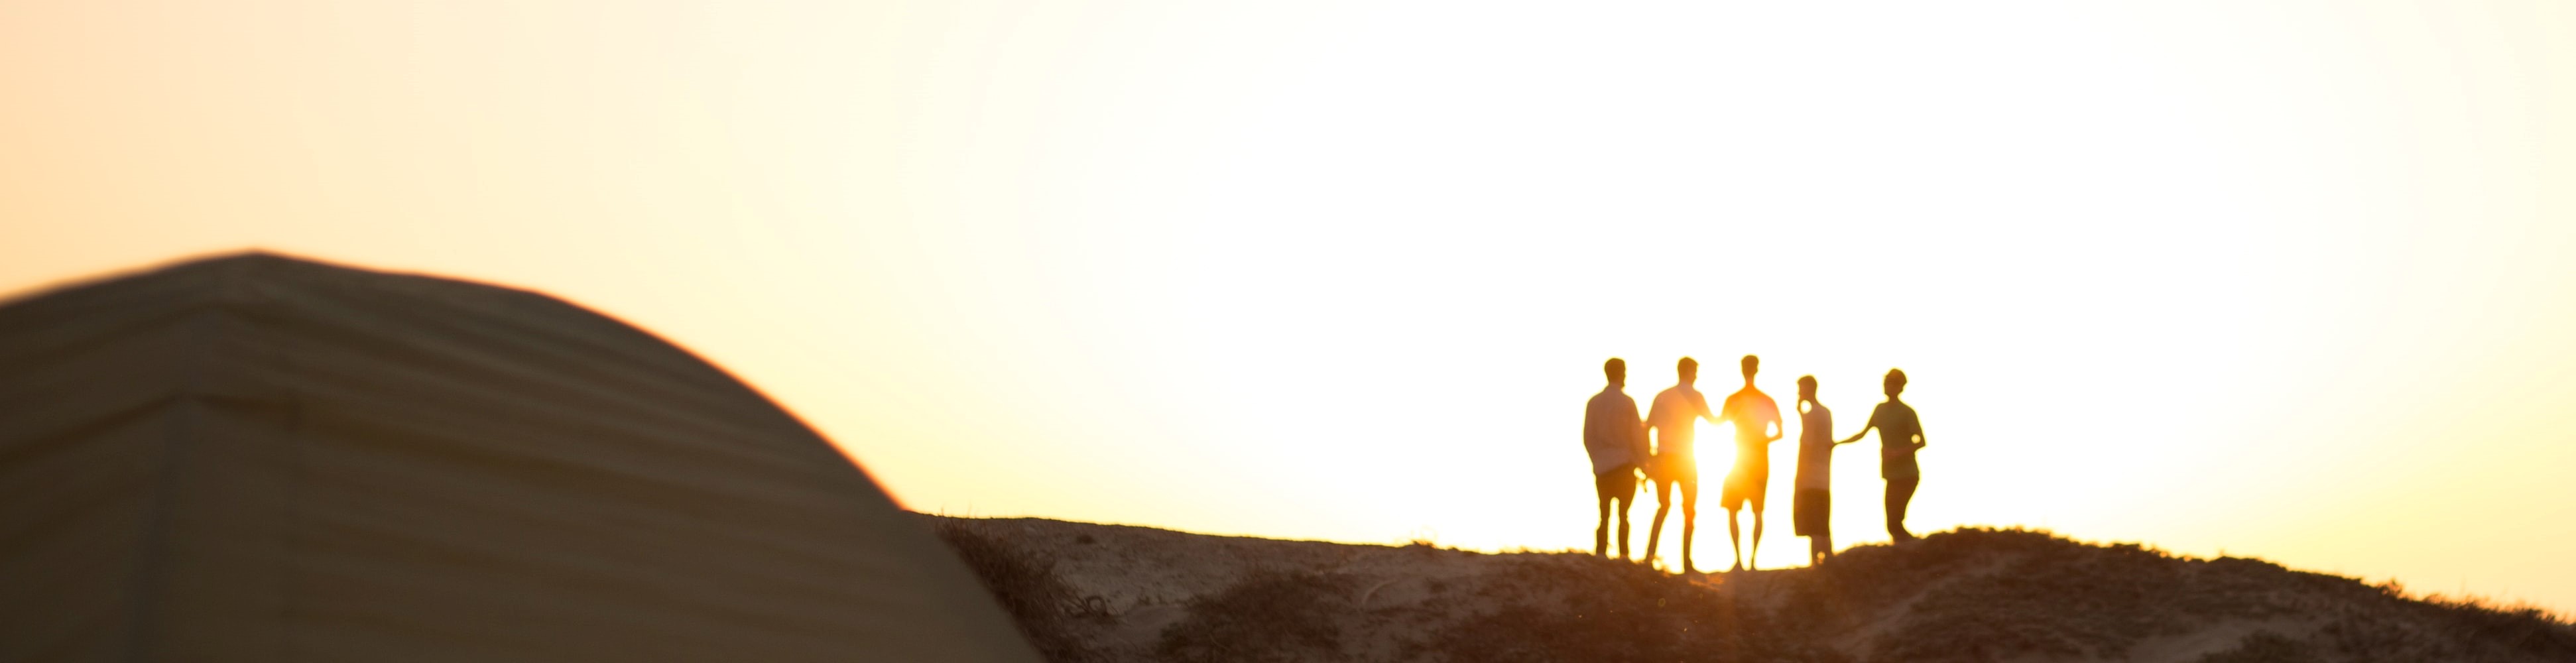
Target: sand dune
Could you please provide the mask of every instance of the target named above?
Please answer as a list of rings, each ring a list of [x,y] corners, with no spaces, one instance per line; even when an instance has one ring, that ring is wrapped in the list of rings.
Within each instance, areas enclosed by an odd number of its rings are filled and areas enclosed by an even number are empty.
[[[1818,567],[1685,578],[1576,553],[1476,553],[1425,546],[1379,546],[1202,535],[1155,529],[1034,519],[968,519],[926,516],[981,574],[1050,658],[1059,661],[2077,661],[2190,662],[2357,661],[2576,661],[2576,628],[2545,613],[2405,597],[2401,590],[2239,558],[2187,559],[2132,545],[2097,546],[2030,531],[1973,529],[1939,533],[1904,547],[1859,546]]]

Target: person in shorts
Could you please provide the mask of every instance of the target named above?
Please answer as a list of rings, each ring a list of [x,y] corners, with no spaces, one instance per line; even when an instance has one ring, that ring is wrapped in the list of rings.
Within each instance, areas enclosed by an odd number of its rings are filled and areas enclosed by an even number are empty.
[[[1746,354],[1740,362],[1745,387],[1725,398],[1718,419],[1732,423],[1737,445],[1736,461],[1722,489],[1721,506],[1728,511],[1730,541],[1734,544],[1736,559],[1732,571],[1746,570],[1747,550],[1738,525],[1738,514],[1748,504],[1753,514],[1752,556],[1758,557],[1758,548],[1763,529],[1769,465],[1768,445],[1782,438],[1785,431],[1775,401],[1753,386],[1759,367],[1759,357]]]
[[[1645,436],[1634,401],[1624,393],[1625,363],[1620,358],[1610,358],[1603,366],[1608,385],[1588,401],[1583,436],[1594,477],[1599,517],[1596,529],[1596,555],[1606,555],[1610,518],[1616,504],[1619,559],[1626,560],[1629,554],[1629,514],[1637,488],[1639,464],[1648,458]]]
[[[1698,471],[1692,451],[1695,422],[1701,419],[1716,421],[1703,395],[1694,388],[1698,363],[1693,359],[1685,356],[1676,363],[1678,383],[1658,394],[1652,402],[1644,424],[1653,434],[1653,454],[1647,467],[1647,477],[1654,482],[1658,506],[1650,527],[1645,559],[1654,560],[1662,528],[1672,503],[1672,494],[1677,486],[1682,494],[1683,515],[1681,553],[1684,574],[1697,573],[1690,556],[1695,530],[1696,498],[1698,491]]]
[[[1793,525],[1795,535],[1810,538],[1810,565],[1832,557],[1833,547],[1830,531],[1830,485],[1831,455],[1838,442],[1831,437],[1832,413],[1815,398],[1819,382],[1810,374],[1798,379],[1798,398],[1796,406],[1801,415],[1801,433],[1797,469],[1793,484]]]

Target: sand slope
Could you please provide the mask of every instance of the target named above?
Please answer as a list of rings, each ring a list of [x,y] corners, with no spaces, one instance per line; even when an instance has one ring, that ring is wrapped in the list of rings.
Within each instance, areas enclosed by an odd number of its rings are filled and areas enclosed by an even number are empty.
[[[1684,578],[1572,552],[1483,554],[1421,546],[1376,546],[1202,535],[1155,529],[1031,519],[963,519],[928,516],[985,576],[1051,658],[1066,661],[2138,661],[2576,661],[2576,628],[2542,613],[2406,598],[2393,589],[2241,558],[2186,559],[2139,547],[2090,545],[2029,531],[1972,529],[1935,534],[1911,545],[1857,547],[1818,567]]]

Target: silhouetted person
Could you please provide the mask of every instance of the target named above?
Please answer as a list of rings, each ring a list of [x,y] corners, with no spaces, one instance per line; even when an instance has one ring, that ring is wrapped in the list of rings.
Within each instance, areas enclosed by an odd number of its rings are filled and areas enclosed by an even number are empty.
[[[1749,503],[1754,521],[1751,551],[1756,558],[1763,530],[1769,465],[1768,445],[1782,437],[1785,429],[1775,401],[1754,387],[1754,379],[1759,367],[1759,357],[1746,354],[1740,363],[1745,386],[1726,398],[1720,410],[1720,419],[1732,423],[1738,448],[1735,463],[1722,490],[1721,504],[1728,512],[1730,540],[1737,558],[1731,570],[1740,571],[1746,568],[1746,548],[1741,538],[1737,515]]]
[[[1608,385],[1588,401],[1583,436],[1593,471],[1600,519],[1596,529],[1596,555],[1606,555],[1610,518],[1616,502],[1618,547],[1620,559],[1628,559],[1630,526],[1628,516],[1636,491],[1638,466],[1649,458],[1645,436],[1634,401],[1624,393],[1625,365],[1623,359],[1611,358],[1603,365]]]
[[[1703,395],[1694,388],[1698,362],[1686,356],[1677,362],[1678,384],[1657,394],[1651,405],[1644,425],[1655,432],[1653,455],[1647,467],[1647,477],[1655,483],[1658,507],[1650,527],[1649,541],[1645,551],[1646,559],[1653,560],[1658,546],[1661,529],[1671,505],[1671,494],[1677,483],[1683,498],[1682,556],[1684,573],[1696,573],[1690,557],[1694,537],[1698,471],[1692,449],[1695,422],[1699,419],[1718,420],[1709,408]]]
[[[1927,446],[1916,412],[1900,400],[1900,395],[1907,383],[1907,377],[1901,369],[1890,369],[1882,383],[1887,400],[1874,409],[1865,428],[1842,442],[1856,441],[1875,428],[1880,434],[1882,476],[1886,481],[1886,527],[1893,541],[1900,543],[1915,539],[1903,526],[1906,508],[1919,484],[1919,468],[1916,461],[1916,451]]]
[[[1832,451],[1840,444],[1831,437],[1832,413],[1816,399],[1817,380],[1810,375],[1799,378],[1797,408],[1802,418],[1798,463],[1793,485],[1793,523],[1795,535],[1810,538],[1810,564],[1818,563],[1834,554],[1830,532],[1830,482]]]

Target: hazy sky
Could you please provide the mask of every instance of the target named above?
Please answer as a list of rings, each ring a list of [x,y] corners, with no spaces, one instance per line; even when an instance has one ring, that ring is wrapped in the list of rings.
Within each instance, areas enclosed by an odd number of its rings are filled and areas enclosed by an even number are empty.
[[[2576,610],[2576,428],[2565,419],[2576,392],[2576,129],[2576,9],[2564,3],[1773,3],[1531,7],[1478,3],[598,2],[0,2],[0,288],[15,292],[199,254],[251,247],[537,288],[628,319],[727,366],[820,428],[913,509],[975,515],[1031,515],[1285,537],[1555,549],[1588,545],[1593,505],[1578,424],[1606,356],[1632,362],[1631,395],[1648,400],[1686,353],[1711,364],[1705,391],[1731,392],[1735,356],[1765,356],[1761,387],[1788,403],[1797,375],[1816,374],[1847,435],[1867,416],[1881,371],[1905,367],[1929,440],[1914,529],[2014,523],[2195,554],[2254,554],[2295,566]],[[1843,544],[1881,541],[1874,441],[1839,454],[1835,524]],[[1786,527],[1791,441],[1777,445],[1767,565],[1792,565],[1805,549]],[[1727,556],[1713,478],[1698,557]],[[1700,462],[1715,478],[1732,452],[1713,440]]]

